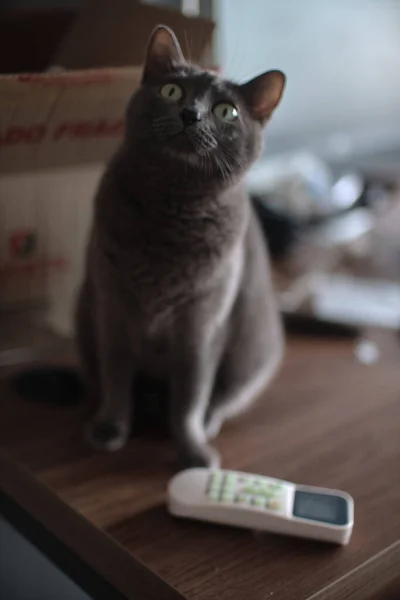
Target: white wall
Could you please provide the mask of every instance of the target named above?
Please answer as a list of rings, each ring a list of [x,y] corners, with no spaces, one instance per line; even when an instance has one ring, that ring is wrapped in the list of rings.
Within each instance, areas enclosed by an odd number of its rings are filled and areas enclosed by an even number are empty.
[[[215,0],[216,19],[218,23],[217,54],[227,76],[242,80],[269,68],[279,68],[287,74],[288,82],[284,100],[270,127],[272,137],[293,137],[324,132],[346,132],[350,128],[385,128],[393,132],[396,127],[400,142],[400,0]]]

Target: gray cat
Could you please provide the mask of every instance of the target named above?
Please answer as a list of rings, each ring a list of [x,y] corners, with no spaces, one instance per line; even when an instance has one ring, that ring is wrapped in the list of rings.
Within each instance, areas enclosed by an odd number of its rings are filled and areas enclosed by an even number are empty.
[[[88,247],[85,278],[79,296],[77,312],[77,340],[88,391],[101,403],[88,431],[89,440],[97,449],[116,450],[124,446],[131,432],[133,403],[142,400],[132,396],[132,383],[139,372],[169,382],[169,427],[182,466],[216,466],[220,458],[208,442],[217,435],[224,421],[246,410],[274,376],[283,355],[283,334],[272,287],[269,263],[263,235],[243,183],[244,175],[262,149],[263,126],[279,102],[286,78],[280,71],[270,71],[240,86],[186,63],[174,33],[160,25],[150,38],[141,86],[128,105],[125,140],[105,172],[96,197],[94,218]]]

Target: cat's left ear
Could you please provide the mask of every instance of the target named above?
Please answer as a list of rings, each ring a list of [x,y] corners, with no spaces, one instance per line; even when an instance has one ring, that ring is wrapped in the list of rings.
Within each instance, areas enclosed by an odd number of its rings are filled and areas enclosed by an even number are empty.
[[[180,45],[173,31],[166,26],[160,25],[155,28],[150,37],[147,50],[142,80],[142,82],[150,81],[155,77],[162,75],[176,67],[186,62],[183,55]]]
[[[254,119],[262,123],[266,122],[280,101],[285,85],[286,78],[282,71],[274,70],[265,73],[247,82],[239,87],[240,92],[246,103]]]

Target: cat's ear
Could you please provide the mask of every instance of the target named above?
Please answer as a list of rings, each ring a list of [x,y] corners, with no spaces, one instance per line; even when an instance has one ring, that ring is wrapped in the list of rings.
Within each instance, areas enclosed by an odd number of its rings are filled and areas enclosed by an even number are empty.
[[[178,41],[172,30],[165,26],[160,25],[155,28],[150,37],[147,50],[142,80],[144,82],[149,81],[153,78],[172,70],[175,67],[186,63]]]
[[[250,111],[253,118],[263,123],[268,119],[280,101],[285,85],[285,76],[281,71],[273,70],[265,73],[247,82],[239,87],[241,94],[245,101]]]

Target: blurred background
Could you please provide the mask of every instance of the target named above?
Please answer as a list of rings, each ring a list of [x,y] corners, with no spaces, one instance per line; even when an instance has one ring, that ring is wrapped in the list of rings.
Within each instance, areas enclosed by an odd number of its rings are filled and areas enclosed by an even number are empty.
[[[0,72],[12,76],[0,78],[0,364],[7,365],[66,348],[72,336],[71,314],[80,273],[93,193],[106,161],[118,145],[123,129],[123,112],[127,100],[139,80],[144,47],[150,30],[161,21],[173,27],[187,52],[195,62],[240,82],[270,68],[280,68],[287,76],[287,86],[283,101],[267,128],[264,154],[248,176],[247,184],[265,228],[272,256],[280,303],[288,327],[307,335],[349,335],[362,340],[370,326],[398,331],[400,320],[400,259],[398,187],[400,176],[400,0],[253,0],[117,0],[113,1],[41,0],[2,0],[0,16]],[[378,353],[369,347],[366,356],[372,361]]]

